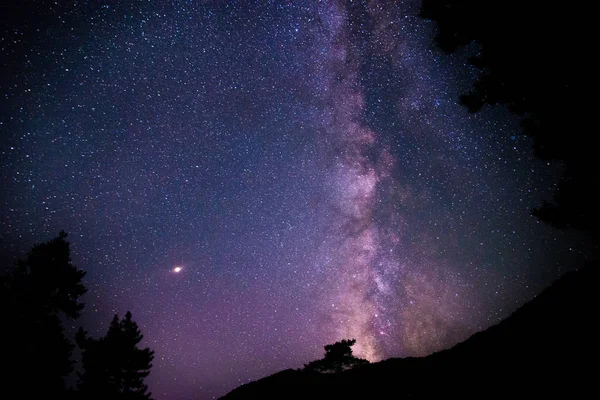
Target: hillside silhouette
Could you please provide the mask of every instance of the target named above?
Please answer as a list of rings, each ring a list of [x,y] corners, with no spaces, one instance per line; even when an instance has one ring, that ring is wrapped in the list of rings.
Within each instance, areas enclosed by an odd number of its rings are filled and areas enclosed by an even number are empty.
[[[449,398],[534,398],[553,397],[577,398],[595,392],[594,382],[599,345],[596,321],[599,303],[596,287],[600,273],[600,262],[593,262],[578,270],[567,273],[535,298],[498,324],[474,335],[465,341],[449,349],[421,358],[390,359],[334,374],[329,374],[289,369],[239,387],[225,395],[222,399],[260,399],[303,398],[317,399],[398,398],[423,399],[444,397]]]

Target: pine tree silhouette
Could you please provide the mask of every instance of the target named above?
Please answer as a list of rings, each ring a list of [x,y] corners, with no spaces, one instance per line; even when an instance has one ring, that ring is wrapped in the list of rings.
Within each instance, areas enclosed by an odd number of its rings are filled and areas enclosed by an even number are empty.
[[[3,374],[3,383],[0,387],[0,398],[13,398],[17,392],[19,398],[59,398],[66,395],[64,380],[73,370],[73,363],[71,357],[73,346],[65,336],[62,322],[78,318],[84,306],[78,299],[87,291],[82,283],[85,272],[76,268],[71,262],[69,243],[65,240],[68,235],[61,231],[58,237],[48,242],[34,246],[25,260],[19,260],[11,274],[0,278],[0,310],[4,326],[0,330],[1,359]]]
[[[77,343],[82,350],[82,364],[84,372],[80,374],[80,382],[79,387],[82,397],[86,399],[151,399],[151,393],[147,392],[148,387],[144,384],[144,380],[150,373],[154,353],[148,348],[141,349],[137,346],[143,338],[138,326],[132,319],[132,313],[128,312],[122,320],[115,315],[105,336],[99,339],[89,338],[83,328],[78,332],[76,338]]]

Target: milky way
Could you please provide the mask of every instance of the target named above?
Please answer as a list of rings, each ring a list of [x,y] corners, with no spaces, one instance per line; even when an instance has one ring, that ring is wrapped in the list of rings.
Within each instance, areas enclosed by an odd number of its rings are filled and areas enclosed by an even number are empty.
[[[2,9],[0,74],[1,250],[4,259],[23,255],[33,244],[50,239],[63,229],[69,233],[75,263],[87,271],[86,313],[78,322],[96,336],[104,333],[113,314],[131,310],[156,358],[148,382],[156,399],[212,398],[250,380],[322,357],[323,345],[345,338],[356,338],[355,353],[372,361],[393,357],[425,355],[450,346],[502,319],[583,258],[584,251],[574,237],[548,228],[531,217],[530,210],[553,192],[558,167],[532,159],[529,140],[520,133],[517,120],[500,107],[471,115],[456,102],[476,76],[465,60],[476,48],[454,55],[445,55],[433,44],[435,25],[418,17],[419,1],[307,2],[291,1],[51,2],[33,7],[20,2]]]
[[[414,250],[402,245],[402,231],[407,228],[402,214],[395,209],[398,205],[415,207],[415,203],[424,200],[419,196],[408,198],[408,188],[398,188],[399,177],[392,173],[396,160],[377,133],[365,123],[365,95],[360,70],[367,53],[401,54],[402,50],[390,33],[384,46],[380,41],[398,20],[390,19],[391,12],[414,18],[405,7],[394,9],[388,6],[386,14],[381,15],[384,5],[374,2],[358,11],[360,21],[351,21],[349,13],[357,11],[334,6],[322,13],[328,15],[326,42],[327,54],[321,62],[323,66],[319,74],[324,77],[322,131],[327,144],[337,150],[328,173],[333,199],[335,240],[327,245],[327,251],[332,252],[328,268],[335,273],[328,284],[332,289],[324,291],[323,307],[332,318],[327,327],[334,330],[332,338],[349,337],[361,338],[354,351],[372,362],[393,354],[424,355],[447,344],[448,326],[459,324],[455,315],[464,315],[468,310],[460,308],[464,300],[448,298],[447,293],[460,291],[462,296],[470,294],[456,287],[455,278],[451,278],[446,266],[439,266],[437,260],[428,260],[430,265],[421,265],[422,261]],[[400,102],[411,102],[412,107],[418,109],[430,88],[425,83],[425,88],[409,91]],[[364,21],[368,16],[372,18],[373,32],[365,32]],[[427,135],[426,120],[416,123],[421,134]],[[413,73],[415,80],[424,78],[409,67],[398,73]],[[438,270],[446,271],[445,282],[439,282]],[[401,260],[402,252],[410,251],[410,261]],[[389,199],[389,188],[394,188],[398,197]],[[361,47],[355,44],[361,39],[368,42]],[[404,23],[400,29],[407,29],[411,23]],[[392,209],[380,206],[393,203]]]

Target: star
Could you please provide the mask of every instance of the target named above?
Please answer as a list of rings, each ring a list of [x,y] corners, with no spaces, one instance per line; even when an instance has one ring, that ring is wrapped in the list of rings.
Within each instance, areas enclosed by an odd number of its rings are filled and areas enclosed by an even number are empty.
[[[115,313],[131,310],[156,354],[155,367],[146,382],[158,398],[217,398],[252,376],[308,362],[324,344],[356,337],[354,355],[374,361],[394,357],[425,355],[446,348],[491,324],[488,316],[511,311],[565,265],[556,260],[588,255],[577,243],[557,242],[561,237],[528,216],[553,191],[556,178],[534,159],[516,120],[490,109],[489,120],[469,113],[458,101],[472,76],[462,68],[467,61],[437,55],[432,26],[418,18],[419,0],[360,2],[235,2],[174,0],[170,2],[112,2],[110,7],[89,2],[77,7],[50,6],[53,19],[38,13],[18,12],[19,21],[0,15],[0,37],[9,38],[0,48],[0,233],[0,255],[52,238],[60,229],[72,233],[73,262],[86,271],[92,299],[87,307],[100,317],[86,319],[88,331],[98,331]]]

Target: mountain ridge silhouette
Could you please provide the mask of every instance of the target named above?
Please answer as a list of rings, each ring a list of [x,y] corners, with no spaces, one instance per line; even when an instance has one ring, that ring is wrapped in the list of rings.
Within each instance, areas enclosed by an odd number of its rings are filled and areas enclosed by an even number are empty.
[[[288,369],[238,387],[221,398],[225,400],[246,399],[271,399],[398,398],[425,399],[443,396],[459,396],[463,398],[548,397],[582,397],[598,390],[593,384],[599,358],[599,343],[594,316],[598,316],[599,296],[595,294],[600,276],[600,262],[591,262],[579,269],[568,272],[501,322],[468,338],[449,349],[418,358],[392,358],[335,374],[324,374]]]

